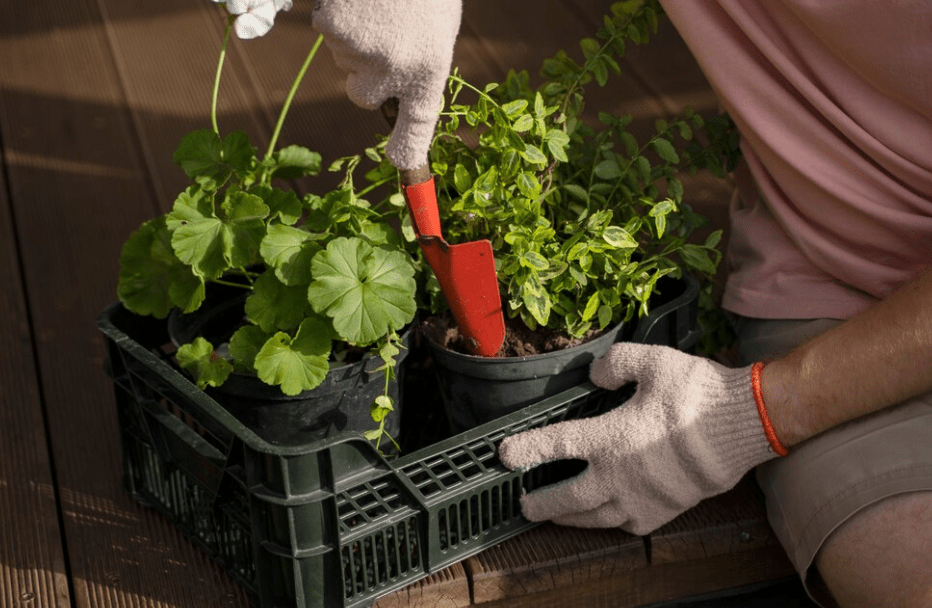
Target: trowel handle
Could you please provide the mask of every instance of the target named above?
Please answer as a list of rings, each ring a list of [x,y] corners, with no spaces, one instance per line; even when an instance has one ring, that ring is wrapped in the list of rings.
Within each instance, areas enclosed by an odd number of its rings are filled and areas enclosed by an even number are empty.
[[[429,166],[426,164],[415,169],[407,170],[399,169],[402,184],[406,186],[421,184],[428,181],[432,177],[430,171]],[[395,97],[391,97],[384,102],[381,107],[381,111],[390,128],[394,129],[399,113],[399,100]]]

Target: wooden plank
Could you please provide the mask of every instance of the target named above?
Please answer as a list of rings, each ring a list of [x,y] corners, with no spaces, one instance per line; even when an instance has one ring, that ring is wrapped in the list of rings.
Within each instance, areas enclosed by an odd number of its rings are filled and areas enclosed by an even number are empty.
[[[765,549],[752,549],[740,554],[740,560],[728,554],[702,560],[677,562],[648,568],[640,568],[624,573],[560,587],[552,591],[528,594],[481,604],[482,608],[565,608],[569,606],[584,606],[588,608],[633,608],[732,589],[745,585],[770,581],[776,572],[785,572],[786,558]]]
[[[0,528],[0,588],[6,601],[42,607],[64,606],[70,603],[62,534],[59,524],[57,497],[45,428],[45,424],[22,278],[18,265],[18,255],[4,176],[0,171],[0,286],[0,334],[3,338],[3,348],[0,352],[0,494],[0,511],[3,515],[3,524]],[[0,150],[0,157],[5,165],[5,156]]]
[[[98,6],[91,0],[62,3],[15,3],[9,7],[0,44],[2,96],[0,100],[0,125],[8,158],[9,188],[15,214],[32,320],[36,329],[36,349],[59,488],[73,589],[72,606],[170,605],[175,606],[246,605],[244,592],[164,520],[137,506],[121,487],[120,451],[111,383],[103,371],[103,341],[93,322],[100,309],[114,300],[118,256],[125,237],[157,209],[129,115]],[[177,10],[135,1],[147,23],[154,28],[177,17]]]
[[[642,539],[618,530],[588,530],[544,524],[466,560],[465,565],[472,581],[473,601],[477,604],[550,592],[562,595],[562,590],[602,579],[627,578],[631,572],[648,566],[647,557]]]
[[[373,608],[457,608],[466,607],[472,604],[469,587],[469,579],[462,565],[458,563],[412,584],[405,588],[381,598],[374,603]]]
[[[763,496],[752,475],[748,475],[731,491],[706,500],[649,535],[650,540],[652,565],[708,558],[719,555],[734,554],[757,548],[769,548],[778,554],[783,552],[767,521]]]

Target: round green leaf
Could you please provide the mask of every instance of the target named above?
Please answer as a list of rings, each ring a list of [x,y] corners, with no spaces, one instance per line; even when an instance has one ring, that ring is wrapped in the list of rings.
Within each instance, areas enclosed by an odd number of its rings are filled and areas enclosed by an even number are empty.
[[[249,265],[258,249],[265,232],[264,218],[269,214],[269,209],[258,196],[236,191],[222,203],[223,219],[211,209],[207,209],[197,200],[179,196],[166,220],[172,233],[172,246],[179,259],[186,264],[190,265],[196,274],[209,280],[218,277],[230,268]]]
[[[270,336],[258,326],[252,325],[244,325],[235,332],[230,339],[229,348],[230,354],[236,363],[240,364],[246,370],[255,371],[255,358]]]
[[[141,315],[152,315],[158,318],[165,318],[175,305],[188,313],[199,307],[204,298],[204,284],[202,279],[193,275],[190,268],[176,258],[171,246],[171,237],[163,216],[147,222],[131,235],[124,245],[120,257],[120,270],[117,291],[120,301],[130,310]]]
[[[219,386],[224,383],[233,369],[232,364],[218,355],[215,351],[211,343],[202,337],[198,337],[193,342],[180,346],[176,354],[179,365],[193,376],[198,387],[202,390],[208,386]]]
[[[303,322],[294,338],[283,332],[276,333],[265,343],[255,357],[256,372],[261,380],[268,384],[280,386],[283,393],[293,396],[316,387],[323,381],[329,370],[329,357],[331,345],[331,337],[326,323],[316,318],[308,318]]]
[[[338,238],[328,244],[326,249],[318,253],[312,261],[312,273],[315,279],[308,288],[308,298],[315,311],[330,317],[337,332],[344,340],[357,345],[369,345],[390,331],[400,328],[412,320],[416,309],[414,271],[408,256],[402,252],[375,248],[359,238]]]

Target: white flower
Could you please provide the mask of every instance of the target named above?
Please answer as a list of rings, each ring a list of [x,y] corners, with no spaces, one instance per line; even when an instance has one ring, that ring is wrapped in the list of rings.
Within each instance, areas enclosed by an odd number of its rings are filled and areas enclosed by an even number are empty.
[[[293,4],[291,0],[212,0],[216,2],[225,3],[228,11],[234,15],[239,15],[234,24],[234,29],[239,39],[250,39],[262,36],[269,32],[274,24],[275,16],[279,10],[290,10]]]

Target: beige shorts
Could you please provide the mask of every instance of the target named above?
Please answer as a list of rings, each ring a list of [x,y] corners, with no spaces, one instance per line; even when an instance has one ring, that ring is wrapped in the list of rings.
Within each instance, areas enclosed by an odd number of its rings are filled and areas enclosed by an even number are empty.
[[[932,392],[833,429],[794,447],[788,456],[770,461],[757,468],[757,479],[765,495],[769,521],[812,597],[824,606],[834,605],[811,568],[815,557],[823,543],[832,532],[861,509],[893,495],[910,492],[932,490]],[[736,322],[742,366],[766,358],[778,357],[800,343],[838,324],[836,320],[763,320],[740,318]]]

